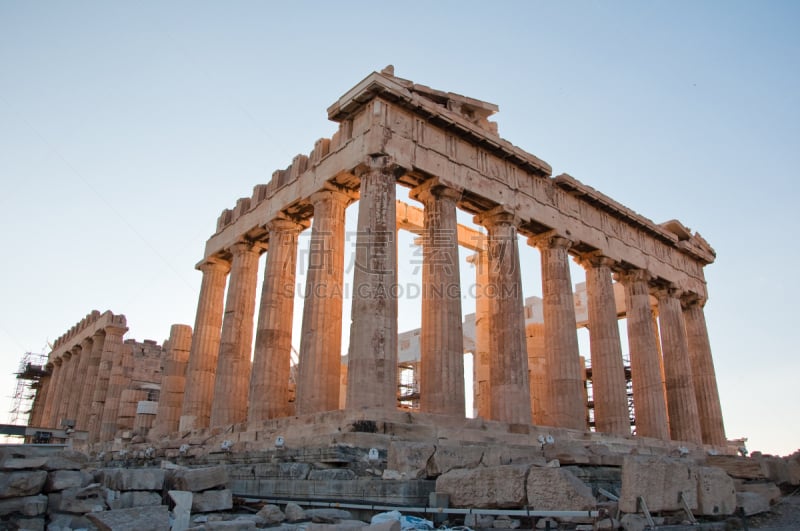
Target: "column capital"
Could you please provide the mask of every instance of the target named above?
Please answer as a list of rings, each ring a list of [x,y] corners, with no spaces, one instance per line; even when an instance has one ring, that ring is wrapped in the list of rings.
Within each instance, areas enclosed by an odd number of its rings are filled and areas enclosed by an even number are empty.
[[[666,283],[668,284],[657,285],[651,289],[653,295],[660,301],[668,299],[681,299],[685,292],[676,285],[672,283]]]
[[[463,194],[463,189],[444,183],[437,177],[426,181],[414,188],[409,193],[409,197],[417,200],[423,203],[435,198],[442,198],[452,200],[456,202],[460,200]]]
[[[104,329],[106,336],[113,335],[117,335],[121,337],[123,335],[128,331],[128,328],[114,325],[106,325]]]
[[[294,232],[298,233],[307,228],[307,222],[306,224],[288,217],[277,217],[267,223],[264,227],[270,232]]]
[[[93,341],[93,336],[86,336],[81,342],[81,346],[79,347],[83,350],[90,350],[92,343],[93,345],[94,339]]]
[[[536,247],[540,250],[551,249],[563,249],[567,250],[575,243],[570,239],[560,234],[557,231],[553,230],[534,236],[528,238],[528,244]]]
[[[625,285],[636,282],[642,282],[649,283],[653,276],[646,270],[642,269],[631,269],[629,270],[621,270],[614,273],[614,280],[615,280]]]
[[[506,205],[502,204],[474,216],[474,222],[487,228],[499,225],[512,225],[516,228],[520,224],[520,219],[512,209]]]
[[[256,253],[260,254],[267,248],[262,242],[256,241],[255,242],[251,241],[242,240],[235,243],[230,246],[230,250],[232,255],[241,255],[251,253]]]
[[[696,306],[703,308],[707,302],[706,298],[696,293],[687,291],[682,294],[681,299],[681,304],[683,309],[687,309]]]
[[[62,357],[56,357],[51,361],[47,364],[53,364],[58,367],[59,367],[62,365],[63,361],[61,358]]]
[[[230,270],[231,265],[229,261],[216,256],[212,256],[207,258],[206,258],[196,265],[196,268],[204,273],[208,273],[214,271],[219,271],[227,274]]]
[[[319,202],[326,200],[331,200],[342,204],[346,206],[350,204],[357,199],[358,195],[356,191],[342,188],[325,187],[309,195],[309,200],[315,209]]]
[[[605,267],[612,269],[617,263],[617,261],[603,254],[602,251],[595,251],[587,253],[583,253],[575,257],[575,262],[577,263],[586,269]]]

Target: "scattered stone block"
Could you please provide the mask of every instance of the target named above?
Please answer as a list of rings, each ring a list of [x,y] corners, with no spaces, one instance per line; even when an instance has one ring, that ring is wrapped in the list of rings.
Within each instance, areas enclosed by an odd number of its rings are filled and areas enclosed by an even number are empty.
[[[65,450],[57,454],[49,456],[43,467],[44,469],[49,471],[60,470],[81,470],[88,462],[88,456],[82,453],[68,450]]]
[[[193,494],[187,491],[181,491],[171,490],[167,492],[175,505],[173,512],[173,522],[171,531],[186,531],[190,524],[191,510]]]
[[[49,496],[51,506],[59,511],[79,514],[106,510],[107,506],[106,502],[107,490],[98,484],[92,484],[82,488],[72,488],[66,489],[58,493],[51,493]]]
[[[492,528],[494,521],[494,516],[477,514],[472,513],[465,515],[464,520],[464,525],[473,529],[478,528]]]
[[[453,469],[462,468],[475,468],[479,466],[484,454],[484,447],[471,445],[437,445],[433,454],[426,464],[426,475],[429,477],[436,477]]]
[[[697,478],[697,509],[692,512],[696,515],[713,516],[732,515],[736,508],[736,491],[733,479],[722,469],[714,467],[697,467],[695,471]]]
[[[286,516],[280,509],[277,505],[268,504],[258,511],[257,516],[261,518],[265,521],[267,525],[272,525],[280,523],[286,520]]]
[[[137,507],[154,506],[162,504],[162,498],[159,493],[151,491],[128,491],[119,493],[119,497],[112,502],[108,503],[110,509],[121,509]]]
[[[389,445],[387,456],[387,469],[396,470],[402,474],[404,473],[410,478],[422,478],[426,476],[428,462],[435,450],[435,446],[431,444],[410,442],[394,441]]]
[[[596,508],[597,502],[590,487],[579,480],[570,472],[562,468],[532,467],[528,474],[526,486],[527,490],[527,505],[540,510],[589,510]]]
[[[530,465],[508,465],[504,466],[470,469],[455,469],[439,476],[436,481],[436,492],[449,494],[451,507],[500,508],[514,508],[523,506],[527,502],[526,489],[526,480]]]
[[[40,494],[35,496],[28,496],[4,499],[0,499],[0,516],[17,513],[24,516],[37,516],[43,514],[47,510],[48,504],[48,497]]]
[[[332,508],[319,508],[317,509],[310,509],[305,511],[306,517],[312,519],[312,522],[317,523],[336,523],[353,518],[350,512],[345,510]]]
[[[41,517],[37,518],[19,518],[15,520],[16,528],[20,531],[44,531],[46,525],[45,518]]]
[[[169,483],[173,490],[197,492],[211,489],[217,487],[228,485],[229,477],[225,468],[221,466],[214,467],[194,468],[179,469],[174,472]]]
[[[680,500],[681,492],[690,510],[697,510],[697,479],[695,473],[689,465],[684,462],[672,459],[660,457],[653,457],[629,456],[625,458],[622,470],[622,486],[619,507],[622,512],[631,513],[637,512],[637,497],[642,496],[651,512],[683,510],[683,505]]]
[[[57,470],[49,473],[44,488],[45,492],[52,492],[64,490],[70,488],[79,488],[88,485],[92,480],[91,474],[77,470]]]
[[[769,497],[761,493],[755,492],[736,492],[736,499],[737,509],[741,509],[746,516],[757,514],[769,511],[771,506]]]
[[[493,528],[502,529],[516,529],[520,527],[521,521],[517,519],[512,519],[506,516],[500,516],[494,520],[493,524]]]
[[[165,470],[157,468],[125,469],[120,468],[112,469],[108,468],[100,471],[99,475],[104,486],[110,489],[119,491],[140,490],[162,490],[164,486],[165,476]]]
[[[162,505],[157,507],[139,507],[98,512],[87,514],[87,518],[101,531],[140,531],[144,530],[157,531],[168,531],[170,527],[169,517],[167,507]]]
[[[303,520],[307,518],[305,511],[298,505],[294,503],[288,503],[285,508],[285,512],[286,520],[290,522],[295,522]]]
[[[776,503],[782,495],[781,489],[771,482],[749,482],[736,484],[736,492],[750,492],[758,494],[766,498],[770,504]]]
[[[231,509],[233,505],[232,498],[232,491],[228,489],[222,489],[220,490],[210,490],[199,493],[194,493],[192,501],[192,512],[208,512],[223,511]]]
[[[0,498],[9,498],[29,496],[35,495],[41,492],[47,478],[47,472],[39,470],[35,471],[21,471],[0,473]]]
[[[706,465],[721,468],[727,472],[731,477],[750,480],[759,479],[766,479],[761,467],[760,461],[750,458],[731,456],[721,456],[708,456],[706,459]]]

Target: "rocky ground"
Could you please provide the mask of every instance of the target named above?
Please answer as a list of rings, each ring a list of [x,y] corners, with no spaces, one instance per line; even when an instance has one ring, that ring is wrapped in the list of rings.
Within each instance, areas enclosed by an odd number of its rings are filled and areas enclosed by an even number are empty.
[[[753,529],[777,531],[795,531],[800,530],[800,491],[795,491],[792,495],[784,496],[767,512],[752,516],[747,519],[747,525],[749,529]]]

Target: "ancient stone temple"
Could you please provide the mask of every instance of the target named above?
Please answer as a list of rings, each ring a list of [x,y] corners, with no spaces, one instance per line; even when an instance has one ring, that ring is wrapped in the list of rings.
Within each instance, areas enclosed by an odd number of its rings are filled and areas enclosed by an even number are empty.
[[[567,174],[552,177],[550,165],[501,138],[489,117],[499,109],[493,104],[419,85],[398,77],[389,69],[369,75],[329,108],[328,117],[340,124],[332,138],[318,140],[309,155],[301,155],[222,214],[198,267],[203,277],[186,376],[186,389],[178,428],[188,430],[335,410],[340,408],[340,368],[346,208],[355,200],[359,201],[344,409],[397,408],[398,325],[398,255],[396,230],[405,226],[396,201],[397,186],[404,186],[422,206],[420,226],[423,260],[419,374],[420,411],[464,417],[464,379],[458,248],[466,241],[456,219],[457,210],[468,211],[485,231],[485,241],[471,244],[477,269],[478,314],[475,342],[478,413],[483,418],[515,424],[533,424],[580,430],[587,428],[583,365],[578,350],[572,280],[568,260],[575,259],[585,268],[596,428],[601,432],[625,436],[630,430],[614,280],[623,286],[637,435],[724,446],[725,436],[703,308],[708,293],[702,267],[714,261],[715,253],[704,239],[675,220],[658,225]],[[531,387],[520,271],[519,251],[519,234],[540,251],[542,282],[542,356]],[[289,401],[292,319],[298,234],[310,226],[311,234],[295,400]],[[259,254],[267,253],[261,299],[256,303]]]
[[[708,296],[703,270],[716,256],[706,241],[675,220],[658,225],[565,173],[554,177],[548,163],[502,139],[490,118],[498,106],[397,78],[389,68],[366,77],[328,109],[328,117],[340,125],[333,137],[318,140],[309,155],[300,155],[220,216],[197,269],[203,274],[194,328],[175,324],[164,346],[121,340],[126,328],[125,316],[93,312],[55,343],[29,424],[55,428],[66,425],[87,433],[88,443],[147,437],[153,440],[174,434],[237,425],[259,426],[271,420],[336,411],[397,410],[400,366],[414,368],[417,412],[465,418],[464,352],[474,354],[475,410],[479,418],[515,426],[539,426],[583,432],[590,429],[616,437],[635,436],[725,447],[726,441],[703,306]],[[401,359],[398,331],[398,229],[417,233],[422,250],[421,325],[414,359]],[[543,293],[533,321],[522,291],[521,271],[536,264],[520,264],[520,241],[539,249]],[[474,251],[476,313],[462,324],[459,245]],[[345,211],[355,200],[359,201],[353,277],[345,279]],[[310,227],[305,297],[296,300],[295,281],[299,234]],[[298,365],[291,361],[294,304],[303,303]],[[352,296],[349,345],[342,354],[343,297]],[[575,298],[569,264],[572,258],[586,270],[580,298]],[[589,371],[578,350],[577,327],[590,329]],[[406,187],[419,207],[397,201],[397,186]],[[456,222],[458,210],[471,214],[478,230]],[[618,327],[619,318],[626,318],[628,346],[623,350]],[[258,301],[259,257],[266,252],[266,264]],[[592,381],[592,416],[587,413],[586,380]]]

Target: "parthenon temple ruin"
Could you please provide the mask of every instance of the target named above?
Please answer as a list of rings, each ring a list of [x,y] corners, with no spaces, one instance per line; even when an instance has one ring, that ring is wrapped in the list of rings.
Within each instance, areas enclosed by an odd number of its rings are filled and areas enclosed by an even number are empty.
[[[318,140],[309,154],[299,156],[221,214],[196,268],[203,274],[194,326],[174,325],[164,346],[124,339],[126,316],[93,312],[56,342],[39,385],[29,424],[44,428],[68,427],[87,432],[86,444],[109,444],[126,432],[151,440],[180,433],[337,411],[394,410],[402,405],[401,371],[413,367],[414,412],[465,418],[464,352],[474,354],[474,407],[477,418],[505,423],[589,431],[620,436],[649,438],[725,448],[726,440],[703,307],[708,296],[703,268],[716,259],[710,244],[676,220],[657,224],[565,173],[554,177],[548,163],[502,139],[490,118],[497,105],[402,80],[389,68],[366,77],[328,108],[328,118],[340,124],[334,136]],[[421,328],[399,344],[398,317],[398,229],[416,233],[422,252]],[[520,272],[536,266],[519,261],[520,241],[539,250],[543,296],[525,305]],[[463,320],[459,245],[474,253],[476,313]],[[345,289],[345,211],[358,200],[352,289]],[[296,299],[295,281],[299,234],[310,226],[305,299]],[[343,298],[352,295],[349,342],[342,357]],[[299,351],[292,353],[293,310],[298,301],[303,304]],[[588,327],[590,378],[578,347],[578,325]],[[586,270],[577,298],[570,272],[570,257]],[[624,361],[618,319],[626,319],[629,362]],[[267,253],[260,300],[256,301],[260,256]],[[419,207],[397,200],[397,186],[406,187]],[[477,229],[457,222],[458,209],[472,215]],[[586,379],[592,380],[591,417],[587,408]]]
[[[567,174],[554,175],[546,162],[501,138],[491,116],[499,110],[494,104],[412,83],[388,68],[368,75],[327,109],[328,118],[339,125],[332,137],[323,139],[221,214],[196,266],[202,276],[194,324],[173,324],[165,341],[125,339],[129,321],[120,313],[92,311],[58,339],[43,366],[25,368],[35,393],[28,423],[28,442],[63,442],[85,453],[97,467],[160,466],[209,467],[223,471],[210,497],[220,509],[230,509],[232,496],[277,500],[362,501],[454,507],[575,509],[597,518],[598,497],[616,489],[621,511],[638,512],[642,495],[652,511],[669,510],[711,515],[732,514],[738,503],[731,476],[743,471],[735,442],[726,439],[704,309],[708,294],[703,268],[716,259],[712,246],[677,220],[656,223]],[[404,270],[415,253],[420,270],[418,298],[402,291]],[[665,466],[658,477],[690,478],[677,494],[661,483],[645,486],[653,466]],[[542,283],[540,294],[524,293],[522,279],[535,270]],[[481,483],[521,485],[522,498],[493,487],[469,491]],[[400,330],[406,311],[419,318],[420,328]],[[554,481],[564,481],[569,494],[553,501]],[[410,253],[398,244],[398,238],[410,238]],[[528,253],[539,254],[540,264],[529,263]],[[345,218],[349,206],[357,207],[357,216]]]

